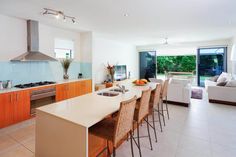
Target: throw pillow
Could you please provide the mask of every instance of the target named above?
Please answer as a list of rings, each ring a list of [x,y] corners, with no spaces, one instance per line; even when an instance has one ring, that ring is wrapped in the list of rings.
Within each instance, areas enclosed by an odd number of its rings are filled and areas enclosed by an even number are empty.
[[[236,87],[236,80],[231,80],[230,82],[229,80],[225,86],[228,87]]]
[[[221,82],[221,80],[224,76],[226,79],[226,81],[231,81],[232,79],[232,75],[228,73],[224,72],[222,72],[217,81],[217,82]]]
[[[222,82],[226,82],[227,80],[227,78],[225,77],[219,77],[217,81],[217,84]]]
[[[210,81],[217,82],[217,81],[219,77],[219,75],[217,75],[215,76],[211,78],[210,77]]]

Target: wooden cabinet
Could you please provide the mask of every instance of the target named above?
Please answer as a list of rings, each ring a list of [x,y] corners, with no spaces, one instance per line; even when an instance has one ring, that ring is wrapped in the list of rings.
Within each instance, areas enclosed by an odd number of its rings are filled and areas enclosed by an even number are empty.
[[[12,99],[12,93],[8,94],[10,93],[5,94],[4,92],[4,94],[0,94],[0,128],[4,127],[5,126],[9,125],[13,123],[13,113],[12,115],[13,109],[13,104],[11,103]]]
[[[103,157],[107,157],[108,153],[107,155],[107,151],[105,151],[101,154],[100,155],[98,154],[100,153],[107,147],[107,143],[106,140],[96,136],[89,133],[89,137],[88,135],[89,141],[89,157],[98,157],[96,156]]]
[[[13,118],[15,124],[16,123],[30,118],[30,94],[28,90],[22,90],[24,91],[15,92],[13,95],[15,100],[14,103],[14,114]]]
[[[56,101],[60,101],[75,97],[90,93],[91,91],[92,93],[92,81],[90,80],[85,80],[81,81],[78,81],[67,83],[56,85]]]
[[[0,94],[0,128],[16,123],[30,118],[30,98],[29,91],[27,90],[23,90],[23,91]]]
[[[68,84],[58,84],[60,85],[56,85],[56,101],[60,101],[65,100],[68,98]]]

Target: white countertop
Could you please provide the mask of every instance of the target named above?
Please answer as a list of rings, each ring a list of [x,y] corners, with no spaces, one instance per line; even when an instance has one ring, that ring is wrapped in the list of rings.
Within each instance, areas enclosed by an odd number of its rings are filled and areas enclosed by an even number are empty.
[[[19,91],[32,89],[40,87],[52,86],[54,85],[68,83],[79,81],[87,80],[91,80],[88,78],[89,79],[83,78],[79,79],[72,79],[64,80],[56,81],[56,82],[55,84],[51,84],[47,85],[39,86],[27,88],[20,88],[12,87],[14,88],[0,90],[0,94],[6,93]]]
[[[129,91],[124,94],[120,93],[119,94],[118,96],[110,97],[98,95],[96,94],[101,92],[108,91],[113,88],[117,88],[118,87],[114,87],[105,89],[92,93],[74,98],[44,106],[37,109],[37,110],[53,115],[71,122],[85,127],[88,128],[93,125],[100,121],[108,115],[119,110],[120,102],[131,98],[136,95],[138,98],[141,97],[142,90],[148,89],[150,87],[155,90],[156,84],[157,83],[149,83],[145,86],[136,86],[131,83],[131,81],[126,82],[118,83],[120,84],[124,84]]]

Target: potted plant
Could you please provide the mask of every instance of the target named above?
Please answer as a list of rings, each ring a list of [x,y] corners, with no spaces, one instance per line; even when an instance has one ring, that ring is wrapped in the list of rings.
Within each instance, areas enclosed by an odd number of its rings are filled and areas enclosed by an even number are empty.
[[[110,65],[109,62],[107,65],[107,69],[109,74],[111,77],[111,81],[114,82],[114,77],[115,69],[114,65]]]
[[[64,72],[63,78],[65,79],[69,79],[68,70],[72,61],[71,59],[65,59],[61,60],[61,62]]]

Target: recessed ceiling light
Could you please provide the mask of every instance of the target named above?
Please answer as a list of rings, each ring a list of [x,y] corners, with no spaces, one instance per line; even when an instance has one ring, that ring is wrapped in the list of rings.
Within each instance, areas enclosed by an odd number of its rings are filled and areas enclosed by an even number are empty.
[[[127,13],[125,13],[124,16],[127,17],[130,15]]]

